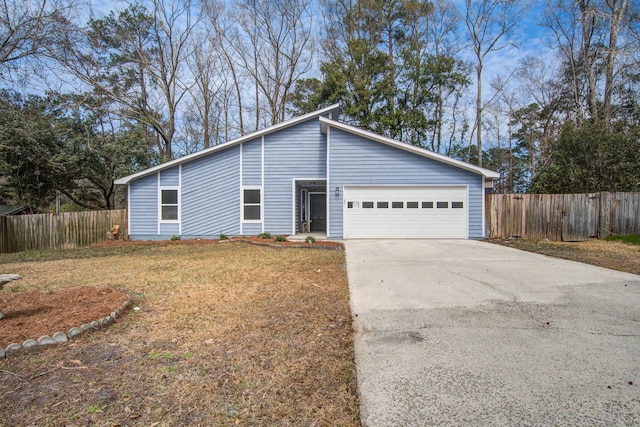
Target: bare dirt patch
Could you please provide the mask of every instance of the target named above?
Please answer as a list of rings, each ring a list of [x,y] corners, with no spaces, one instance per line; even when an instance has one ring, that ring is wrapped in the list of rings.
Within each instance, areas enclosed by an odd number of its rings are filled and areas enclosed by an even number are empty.
[[[108,288],[96,288],[84,286],[83,287],[60,289],[45,291],[19,292],[10,293],[0,292],[0,309],[5,315],[4,319],[0,320],[0,347],[5,347],[12,343],[21,343],[28,339],[37,339],[44,335],[51,335],[56,332],[67,332],[70,328],[101,319],[122,306],[128,297],[121,293]]]
[[[542,254],[571,260],[640,275],[640,246],[627,244],[617,241],[595,240],[580,242],[547,242],[541,241],[492,239],[487,241],[493,243]]]
[[[80,286],[108,287],[130,296],[141,310],[130,313],[105,330],[38,353],[0,360],[0,425],[49,425],[53,426],[120,425],[358,425],[358,409],[344,252],[262,247],[242,243],[216,244],[171,243],[111,245],[63,254],[57,253],[0,257],[3,269],[24,276],[20,284],[26,291],[47,290]]]

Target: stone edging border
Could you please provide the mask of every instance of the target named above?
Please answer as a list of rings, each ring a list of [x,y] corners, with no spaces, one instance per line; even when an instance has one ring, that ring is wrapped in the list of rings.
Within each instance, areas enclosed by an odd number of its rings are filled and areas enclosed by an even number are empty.
[[[321,250],[344,250],[344,246],[341,244],[340,246],[336,245],[327,246],[311,243],[303,243],[288,245],[279,245],[276,243],[263,242],[259,242],[254,240],[246,239],[241,238],[243,237],[233,237],[225,241],[232,242],[240,242],[247,243],[259,246],[263,246],[275,248],[279,249],[294,248],[316,249]],[[224,242],[222,239],[219,243]]]
[[[46,348],[50,346],[64,343],[68,341],[98,330],[101,330],[113,324],[117,318],[122,317],[122,313],[131,306],[131,302],[128,298],[120,308],[113,311],[107,316],[98,320],[69,329],[66,333],[62,332],[54,332],[51,336],[45,335],[37,339],[27,339],[22,344],[14,343],[9,344],[6,348],[0,348],[0,359],[6,358],[10,356],[18,355],[26,352],[30,352]]]

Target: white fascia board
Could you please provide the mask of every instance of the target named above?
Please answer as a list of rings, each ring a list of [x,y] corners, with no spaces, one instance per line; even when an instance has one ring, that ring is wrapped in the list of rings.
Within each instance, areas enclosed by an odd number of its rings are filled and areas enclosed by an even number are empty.
[[[480,174],[488,179],[495,179],[500,177],[499,173],[464,162],[456,159],[415,146],[386,137],[349,125],[323,117],[319,117],[321,127],[328,126],[350,133],[393,147],[425,157],[469,171]]]
[[[114,184],[119,185],[123,185],[127,184],[131,181],[168,168],[202,157],[263,136],[298,124],[315,117],[326,115],[337,118],[340,109],[339,104],[334,104],[323,109],[300,116],[243,136],[233,140],[178,158],[144,170],[131,175],[114,180]]]

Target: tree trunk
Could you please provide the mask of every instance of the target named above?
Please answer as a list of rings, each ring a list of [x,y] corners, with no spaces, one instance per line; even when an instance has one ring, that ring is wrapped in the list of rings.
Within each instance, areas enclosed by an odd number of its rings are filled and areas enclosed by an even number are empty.
[[[605,76],[604,109],[604,115],[605,123],[608,124],[611,116],[611,100],[613,89],[613,77],[617,51],[617,41],[619,32],[620,22],[625,12],[627,4],[627,0],[608,0],[606,3],[610,9],[611,17],[611,26],[609,36],[609,42]]]
[[[482,134],[481,130],[482,122],[482,72],[483,66],[482,61],[480,58],[476,66],[477,74],[477,87],[476,110],[476,119],[475,123],[476,131],[476,137],[478,152],[478,166],[482,167]]]
[[[595,60],[595,50],[591,44],[592,39],[595,29],[596,11],[591,5],[589,0],[578,0],[578,4],[581,12],[582,38],[582,53],[587,73],[588,85],[588,97],[587,101],[590,114],[592,120],[598,121],[597,90]]]

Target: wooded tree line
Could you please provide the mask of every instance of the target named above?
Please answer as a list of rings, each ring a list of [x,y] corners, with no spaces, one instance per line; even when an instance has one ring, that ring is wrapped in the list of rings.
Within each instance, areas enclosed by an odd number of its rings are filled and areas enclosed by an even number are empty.
[[[0,195],[2,202],[48,208],[57,192],[75,207],[91,209],[110,208],[117,202],[113,179],[170,159],[205,148],[339,101],[342,107],[342,120],[380,134],[499,171],[498,192],[640,191],[639,57],[640,33],[638,0],[487,0],[483,1],[419,0],[138,0],[121,9],[94,11],[82,0],[7,0],[0,5]],[[495,59],[534,39],[544,40],[544,48],[535,56],[496,69]]]

